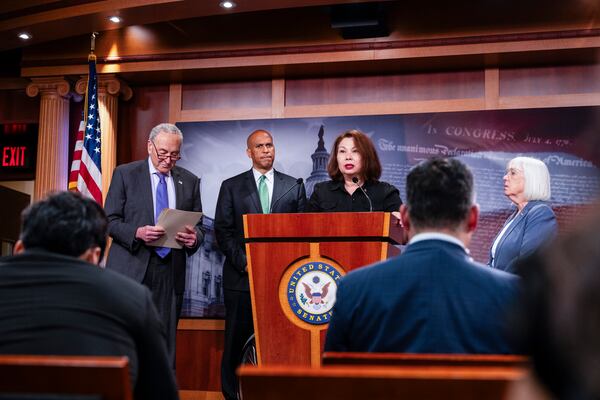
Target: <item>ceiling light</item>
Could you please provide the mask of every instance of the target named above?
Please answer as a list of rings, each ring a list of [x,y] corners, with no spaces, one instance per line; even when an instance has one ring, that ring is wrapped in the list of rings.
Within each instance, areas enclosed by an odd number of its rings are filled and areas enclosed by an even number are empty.
[[[235,7],[236,5],[233,1],[227,0],[223,0],[225,1],[221,1],[219,5],[223,8],[227,9],[231,9]]]
[[[33,37],[29,34],[25,32],[23,32],[18,34],[18,37],[23,40],[28,40],[32,38]]]
[[[121,23],[122,21],[122,19],[118,16],[113,16],[109,17],[109,20],[114,23]]]

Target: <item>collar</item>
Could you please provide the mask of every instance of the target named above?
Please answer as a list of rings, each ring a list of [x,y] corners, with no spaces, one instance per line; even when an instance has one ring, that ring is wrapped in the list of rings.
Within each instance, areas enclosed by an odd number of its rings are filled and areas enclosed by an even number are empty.
[[[265,175],[267,180],[271,182],[273,182],[274,176],[274,170],[272,167],[269,171],[264,174]],[[255,181],[258,182],[258,180],[263,174],[254,168],[252,168],[252,170],[254,178]]]
[[[436,232],[423,232],[425,233],[420,233],[412,237],[408,244],[409,245],[423,241],[428,240],[439,240],[444,241],[455,244],[459,246],[468,254],[471,252],[465,247],[464,243],[455,237],[444,233]]]
[[[150,176],[153,176],[153,174],[158,173],[160,173],[154,166],[150,157],[148,157],[148,161],[149,169]],[[171,170],[165,175],[168,177],[172,176],[171,175]]]

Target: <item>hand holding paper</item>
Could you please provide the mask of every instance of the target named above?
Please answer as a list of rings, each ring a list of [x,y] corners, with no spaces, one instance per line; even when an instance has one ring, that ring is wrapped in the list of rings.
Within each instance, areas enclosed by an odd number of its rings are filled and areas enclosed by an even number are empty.
[[[183,231],[177,232],[176,236],[176,240],[181,243],[185,246],[188,247],[193,247],[196,243],[197,238],[196,231],[193,226],[187,225],[184,227],[185,231]]]
[[[161,227],[165,230],[165,234],[161,237],[151,242],[147,243],[149,246],[168,247],[176,249],[181,249],[184,245],[191,248],[196,242],[196,232],[194,227],[200,220],[202,213],[198,212],[185,211],[174,209],[163,209],[157,221],[157,227]]]

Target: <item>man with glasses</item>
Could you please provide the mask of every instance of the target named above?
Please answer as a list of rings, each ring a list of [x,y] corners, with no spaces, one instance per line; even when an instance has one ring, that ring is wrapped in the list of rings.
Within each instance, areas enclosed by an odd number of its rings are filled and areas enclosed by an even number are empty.
[[[169,354],[174,367],[176,329],[181,310],[185,285],[186,265],[186,255],[191,255],[197,250],[203,238],[200,222],[197,226],[186,226],[183,231],[177,233],[176,239],[183,245],[183,249],[174,249],[146,245],[164,235],[164,229],[156,224],[162,209],[169,208],[190,211],[202,211],[198,177],[187,170],[174,164],[181,158],[180,151],[183,138],[182,133],[175,125],[164,123],[158,125],[151,130],[147,144],[148,158],[119,166],[115,169],[107,196],[105,207],[109,222],[108,231],[113,240],[106,266],[134,279],[150,288],[156,306],[165,329]]]

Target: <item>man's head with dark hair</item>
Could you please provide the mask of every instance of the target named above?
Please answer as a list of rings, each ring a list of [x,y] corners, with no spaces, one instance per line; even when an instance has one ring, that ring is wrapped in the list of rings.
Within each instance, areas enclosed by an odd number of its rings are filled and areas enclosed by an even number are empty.
[[[22,214],[22,224],[20,238],[15,247],[15,252],[19,253],[25,250],[41,249],[49,252],[78,257],[97,264],[102,258],[106,245],[107,218],[102,208],[94,201],[72,192],[58,192],[41,201],[34,203],[24,210]]]
[[[457,159],[451,158],[432,158],[424,161],[412,168],[408,175],[406,184],[407,200],[405,205],[401,206],[401,212],[405,224],[409,229],[409,236],[425,231],[429,232],[436,231],[456,235],[467,244],[477,223],[478,209],[474,202],[473,176],[467,166]]]

